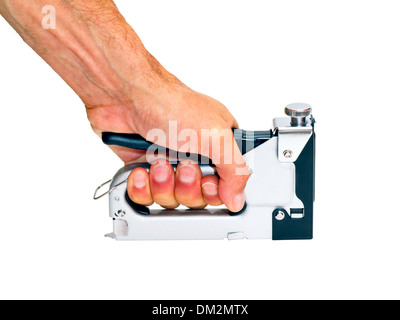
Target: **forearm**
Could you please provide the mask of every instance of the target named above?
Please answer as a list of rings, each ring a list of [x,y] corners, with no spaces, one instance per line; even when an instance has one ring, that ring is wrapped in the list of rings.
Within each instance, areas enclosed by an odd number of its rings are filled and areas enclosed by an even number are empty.
[[[97,106],[113,104],[118,100],[134,95],[135,90],[141,90],[152,81],[150,73],[156,75],[151,69],[162,68],[148,53],[134,31],[125,20],[111,0],[87,0],[83,1],[57,0],[0,0],[0,13],[32,48],[64,79],[88,106]],[[42,24],[43,15],[42,8],[46,5],[53,5],[56,11],[56,29],[43,29]]]
[[[244,204],[244,188],[249,176],[248,171],[243,175],[244,162],[239,149],[235,143],[231,128],[239,126],[236,121],[223,104],[207,96],[194,92],[165,70],[146,50],[137,35],[120,14],[112,0],[0,0],[0,12],[29,45],[65,80],[80,97],[86,105],[88,118],[94,131],[99,135],[104,132],[138,133],[145,138],[155,128],[160,135],[158,140],[152,135],[149,140],[178,151],[183,146],[187,145],[185,130],[190,129],[191,136],[201,137],[203,130],[210,130],[209,143],[200,146],[199,141],[192,141],[190,152],[201,153],[215,161],[220,178],[218,187],[220,198],[232,212],[239,212]],[[205,205],[200,188],[200,170],[197,166],[197,180],[193,177],[191,185],[186,177],[186,186],[193,186],[192,198],[178,197],[180,203],[200,207]],[[42,23],[43,15],[42,8],[49,5],[54,6],[56,15],[56,25],[54,29],[43,28]],[[136,161],[143,155],[126,148],[110,146],[125,163]],[[177,187],[174,194],[174,180],[172,167],[169,168],[171,186],[163,186],[169,191],[170,201],[166,202],[167,207],[178,205],[173,196],[188,189]],[[215,150],[212,145],[216,132],[217,136]],[[165,190],[159,186],[159,190],[165,198]],[[144,205],[152,198],[148,193]],[[227,148],[222,147],[227,140]],[[228,134],[219,135],[220,131]]]

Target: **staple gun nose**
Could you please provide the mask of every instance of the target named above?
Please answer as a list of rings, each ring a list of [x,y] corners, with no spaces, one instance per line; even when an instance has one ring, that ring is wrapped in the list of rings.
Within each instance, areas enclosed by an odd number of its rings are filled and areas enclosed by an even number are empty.
[[[273,129],[262,131],[250,131],[239,129],[233,129],[234,138],[240,149],[248,166],[253,174],[246,187],[246,204],[242,211],[234,215],[225,208],[207,208],[200,210],[175,210],[153,209],[133,203],[127,194],[126,181],[131,171],[137,167],[150,168],[150,163],[137,163],[128,165],[120,169],[113,178],[96,189],[94,198],[98,199],[105,195],[109,195],[109,214],[113,221],[113,232],[107,235],[117,240],[133,240],[236,239],[262,239],[285,240],[313,239],[313,208],[315,197],[315,122],[310,105],[302,103],[286,105],[285,111],[286,117],[273,119]],[[150,142],[139,135],[105,132],[102,136],[103,142],[108,145],[116,145],[133,149],[146,150],[153,148],[166,152],[171,151]],[[215,167],[210,159],[197,155],[193,155],[199,163],[203,175],[216,174]],[[98,195],[100,189],[109,184],[109,188],[105,193]],[[187,159],[187,154],[183,154],[183,158]],[[180,157],[178,152],[177,163]]]

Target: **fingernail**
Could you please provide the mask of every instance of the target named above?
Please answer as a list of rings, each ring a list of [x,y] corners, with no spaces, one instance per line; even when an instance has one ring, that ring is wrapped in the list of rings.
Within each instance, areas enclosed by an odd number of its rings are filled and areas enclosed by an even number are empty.
[[[158,163],[152,170],[152,174],[154,175],[154,180],[157,182],[162,183],[166,181],[167,181],[169,174],[169,170],[168,166],[162,163]]]
[[[236,195],[233,199],[232,204],[233,208],[232,208],[234,212],[238,212],[243,209],[245,201],[245,196],[244,191],[243,193]]]
[[[218,194],[218,186],[216,184],[209,182],[207,182],[203,184],[202,187],[203,190],[207,195],[214,196]]]
[[[136,188],[141,188],[145,187],[146,183],[146,176],[144,174],[138,173],[133,175],[133,183]]]
[[[179,169],[178,175],[181,182],[189,184],[194,182],[196,175],[196,171],[194,167],[190,165],[185,165],[182,165]]]

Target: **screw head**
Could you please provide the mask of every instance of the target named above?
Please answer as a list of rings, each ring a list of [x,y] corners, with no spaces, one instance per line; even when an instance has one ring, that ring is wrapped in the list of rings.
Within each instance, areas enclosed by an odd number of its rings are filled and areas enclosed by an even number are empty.
[[[287,158],[291,158],[293,155],[293,151],[289,150],[285,150],[283,153],[284,157]]]
[[[307,117],[311,115],[312,109],[310,105],[309,104],[301,103],[294,103],[285,107],[285,114],[291,117]]]
[[[280,210],[276,212],[275,217],[276,220],[281,221],[285,219],[285,213],[282,211]]]

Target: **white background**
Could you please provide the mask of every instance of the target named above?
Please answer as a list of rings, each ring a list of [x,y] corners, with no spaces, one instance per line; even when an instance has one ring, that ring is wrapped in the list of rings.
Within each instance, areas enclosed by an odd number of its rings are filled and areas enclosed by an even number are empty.
[[[314,240],[297,242],[247,241],[141,242],[120,243],[103,237],[112,227],[106,199],[96,202],[91,199],[94,188],[111,177],[122,164],[91,131],[81,102],[59,76],[26,45],[4,20],[0,18],[0,135],[1,139],[0,160],[0,298],[186,299],[339,299],[400,298],[399,230],[400,226],[399,184],[400,44],[399,1],[327,1],[205,0],[201,1],[175,0],[120,1],[116,2],[150,51],[170,71],[195,90],[209,94],[226,104],[244,129],[270,129],[273,117],[282,116],[285,104],[301,101],[312,104],[317,122],[317,184]]]

